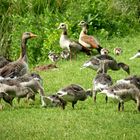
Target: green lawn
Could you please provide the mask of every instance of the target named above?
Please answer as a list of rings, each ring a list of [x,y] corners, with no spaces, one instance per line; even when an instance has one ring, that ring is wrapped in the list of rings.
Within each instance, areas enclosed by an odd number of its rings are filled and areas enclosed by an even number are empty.
[[[103,95],[97,95],[97,104],[93,103],[92,98],[88,98],[85,102],[79,102],[75,105],[75,109],[72,109],[70,102],[64,111],[60,108],[41,108],[40,99],[38,94],[34,105],[28,105],[22,100],[20,104],[17,104],[16,99],[14,102],[15,109],[10,107],[10,106],[3,102],[4,108],[0,113],[0,140],[20,140],[24,139],[43,140],[41,139],[48,140],[97,140],[95,139],[104,140],[109,140],[113,139],[120,140],[138,140],[140,135],[140,113],[137,112],[135,103],[131,101],[125,103],[125,112],[117,112],[117,102],[115,102],[111,99],[109,99],[109,103],[105,104],[105,100]],[[71,83],[76,83],[82,85],[85,89],[92,88],[92,81],[96,74],[94,70],[86,69],[80,70],[80,68],[84,62],[91,57],[79,54],[76,60],[68,61],[63,60],[58,62],[59,70],[52,70],[40,73],[44,81],[44,87],[46,95],[54,93],[61,88]],[[140,47],[140,35],[135,35],[134,37],[116,38],[106,41],[101,39],[101,44],[110,50],[110,55],[114,57],[119,61],[122,61],[130,65],[131,74],[139,74],[140,63],[140,59],[130,60],[129,59]],[[122,70],[117,71],[109,71],[109,73],[112,77],[115,83],[116,80],[126,77],[128,75]],[[121,47],[123,50],[123,54],[120,56],[113,56],[113,47]],[[50,63],[49,61],[46,63]]]

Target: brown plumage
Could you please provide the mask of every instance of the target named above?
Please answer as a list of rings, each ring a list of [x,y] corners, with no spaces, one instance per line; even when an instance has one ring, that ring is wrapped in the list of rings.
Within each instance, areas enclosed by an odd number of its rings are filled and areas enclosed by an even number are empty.
[[[100,54],[100,52],[102,48],[99,43],[93,36],[87,35],[87,23],[85,21],[81,21],[79,24],[80,27],[81,25],[82,29],[82,30],[79,37],[79,43],[83,45],[83,46],[87,48],[96,49]]]
[[[36,37],[36,35],[33,35],[35,34],[29,32],[25,32],[25,34],[24,32],[22,36],[21,47],[21,53],[19,59],[6,65],[1,69],[0,70],[0,76],[5,77],[9,77],[11,78],[20,76],[24,75],[27,71],[28,67],[27,61],[26,50],[26,46],[27,40],[31,38]]]

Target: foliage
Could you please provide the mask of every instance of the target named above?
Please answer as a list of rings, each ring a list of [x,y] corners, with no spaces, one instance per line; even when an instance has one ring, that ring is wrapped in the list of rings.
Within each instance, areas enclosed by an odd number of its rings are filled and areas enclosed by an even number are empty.
[[[80,20],[86,20],[89,24],[89,34],[95,35],[101,42],[103,39],[107,39],[113,36],[125,36],[139,31],[140,13],[140,4],[139,0],[106,0],[102,1],[98,0],[47,0],[48,1],[40,0],[11,0],[5,1],[7,0],[1,0],[0,3],[1,8],[0,9],[0,25],[1,23],[0,30],[1,34],[0,35],[0,46],[1,50],[0,54],[13,59],[17,59],[19,55],[19,50],[20,42],[21,34],[26,31],[31,31],[37,34],[38,38],[33,41],[29,41],[28,50],[29,61],[34,65],[34,64],[39,62],[46,61],[48,52],[52,49],[59,53],[60,49],[59,44],[59,39],[60,31],[57,31],[56,29],[60,22],[66,22],[69,26],[69,37],[77,39],[79,35],[80,29],[77,25]]]

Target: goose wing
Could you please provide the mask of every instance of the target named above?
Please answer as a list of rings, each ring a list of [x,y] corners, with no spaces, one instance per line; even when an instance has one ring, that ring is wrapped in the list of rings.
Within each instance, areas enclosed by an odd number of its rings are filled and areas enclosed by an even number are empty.
[[[24,75],[27,71],[27,66],[26,65],[28,64],[23,64],[23,63],[19,61],[17,62],[18,61],[10,63],[3,67],[0,71],[0,76],[4,77],[8,77],[12,78],[16,76],[18,76],[16,77],[20,76]]]
[[[93,36],[85,35],[81,37],[81,40],[88,44],[89,44],[94,48],[98,48],[99,43],[97,41]]]

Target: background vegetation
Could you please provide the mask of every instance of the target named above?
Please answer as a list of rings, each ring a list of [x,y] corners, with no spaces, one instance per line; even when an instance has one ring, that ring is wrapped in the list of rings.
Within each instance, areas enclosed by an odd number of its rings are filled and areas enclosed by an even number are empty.
[[[20,41],[22,33],[26,31],[30,31],[37,34],[38,38],[34,41],[30,41],[28,51],[29,55],[29,60],[33,65],[37,62],[38,63],[46,60],[48,51],[51,49],[58,51],[60,50],[59,45],[59,39],[60,31],[56,30],[60,22],[66,22],[69,26],[69,37],[77,39],[79,36],[80,28],[77,27],[78,22],[84,19],[89,22],[90,26],[89,27],[89,34],[93,34],[98,37],[102,44],[102,40],[115,36],[123,37],[131,34],[139,30],[140,16],[140,4],[139,0],[105,0],[103,1],[97,0],[45,0],[47,1],[41,0],[0,0],[0,45],[1,50],[0,55],[4,55],[8,58],[15,59],[19,56],[19,51]]]

